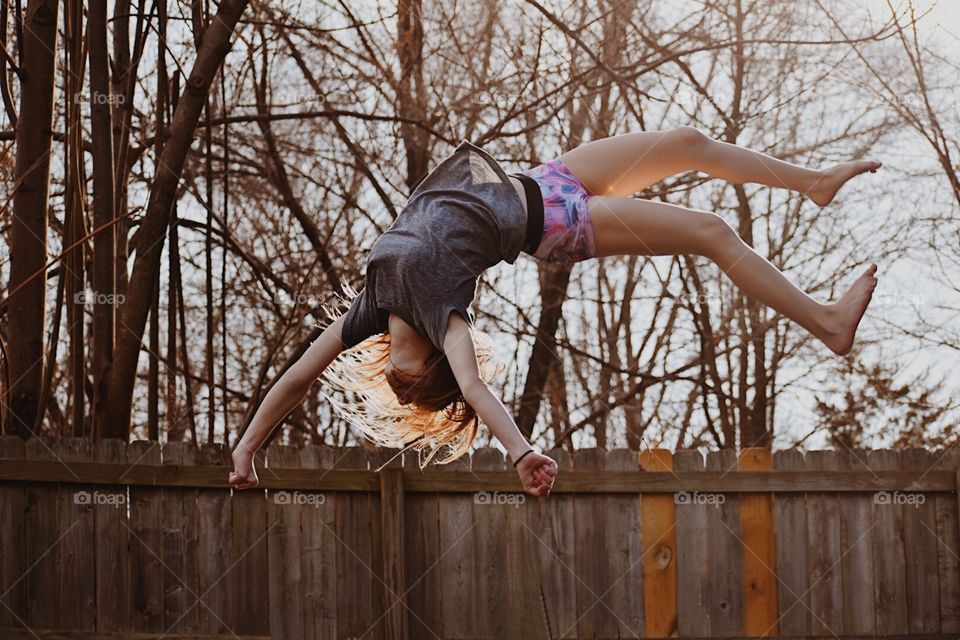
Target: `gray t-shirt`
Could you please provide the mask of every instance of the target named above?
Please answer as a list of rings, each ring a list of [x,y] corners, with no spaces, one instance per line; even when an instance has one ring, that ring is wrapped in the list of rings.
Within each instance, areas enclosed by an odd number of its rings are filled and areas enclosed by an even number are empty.
[[[364,287],[350,305],[343,320],[342,341],[346,350],[373,334],[386,332],[389,311],[396,314],[442,351],[449,314],[456,309],[471,325],[475,321],[470,306],[475,296],[477,279],[482,272],[500,262],[514,263],[523,248],[526,235],[526,214],[524,205],[507,174],[487,152],[464,138],[449,157],[443,160],[417,185],[400,214],[374,244],[368,256]]]

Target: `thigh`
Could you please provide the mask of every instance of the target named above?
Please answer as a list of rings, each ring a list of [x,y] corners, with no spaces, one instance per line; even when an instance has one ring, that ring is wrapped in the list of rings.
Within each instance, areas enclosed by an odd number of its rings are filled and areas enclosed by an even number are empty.
[[[711,212],[692,209],[672,204],[640,199],[603,196],[591,196],[586,203],[592,224],[597,257],[616,255],[644,255],[651,256],[689,254],[706,255],[711,238],[717,235],[715,230],[726,224],[719,216]]]
[[[622,134],[586,143],[564,153],[558,157],[581,182],[592,195],[625,196],[633,194],[670,176],[695,169],[696,152],[687,132],[683,127],[664,131],[650,131]]]

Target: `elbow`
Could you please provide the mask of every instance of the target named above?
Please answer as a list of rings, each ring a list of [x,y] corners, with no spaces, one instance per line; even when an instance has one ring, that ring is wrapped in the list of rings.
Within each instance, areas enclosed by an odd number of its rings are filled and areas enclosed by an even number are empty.
[[[480,377],[475,377],[466,382],[460,384],[461,393],[465,401],[471,406],[475,406],[483,396],[489,393],[489,389],[484,381]]]

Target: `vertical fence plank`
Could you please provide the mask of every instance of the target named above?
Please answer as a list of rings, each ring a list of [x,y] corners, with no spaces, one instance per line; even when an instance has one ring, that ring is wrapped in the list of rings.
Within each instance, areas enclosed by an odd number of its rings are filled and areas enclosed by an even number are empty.
[[[510,595],[507,586],[507,576],[503,550],[503,533],[506,527],[507,509],[495,507],[485,493],[478,493],[475,500],[475,522],[474,535],[476,552],[474,582],[471,587],[477,604],[477,616],[474,621],[475,627],[475,636],[483,638],[509,637],[508,622],[503,614],[507,609]],[[494,447],[477,448],[472,455],[472,468],[476,471],[506,471],[504,452]]]
[[[638,637],[644,630],[643,576],[643,555],[641,531],[640,494],[613,494],[606,496],[607,523],[605,545],[607,550],[608,573],[610,581],[608,586],[611,608],[618,624],[617,636]],[[606,470],[636,472],[639,468],[638,452],[625,448],[620,448],[607,451]]]
[[[96,505],[95,510],[95,537],[93,543],[93,554],[96,559],[95,593],[97,630],[103,632],[122,632],[131,630],[131,617],[129,594],[131,590],[130,561],[129,557],[130,539],[127,511],[127,487],[120,485],[112,489],[123,497],[123,502],[117,507],[109,505]],[[125,463],[127,459],[127,441],[117,437],[94,442],[93,458],[96,462],[111,463]]]
[[[891,634],[906,634],[908,627],[905,554],[903,534],[903,506],[894,502],[889,493],[876,492],[873,499],[874,537],[874,554],[875,576],[874,594],[878,633]],[[885,451],[871,451],[867,456],[867,464],[873,471],[902,469],[901,451]]]
[[[938,549],[938,561],[940,596],[941,634],[957,634],[960,630],[960,532],[958,528],[958,497],[960,491],[951,494],[941,493],[935,495]],[[942,451],[935,452],[936,463],[935,468],[942,471],[952,471],[960,481],[960,450],[955,447]]]
[[[712,494],[717,500],[713,504],[709,498],[703,508],[707,510],[709,549],[709,574],[707,587],[709,596],[707,602],[711,633],[716,636],[733,636],[742,635],[744,626],[743,613],[743,547],[740,517],[740,498],[738,493]],[[707,453],[706,470],[728,474],[737,472],[737,456],[735,450],[727,449]]]
[[[536,528],[540,509],[547,497],[538,498],[523,492],[519,476],[510,462],[515,479],[508,486],[512,490],[505,493],[495,508],[506,511],[505,545],[507,570],[507,588],[510,595],[505,613],[508,620],[509,637],[530,638],[544,637],[546,633],[546,621],[543,612],[543,593],[537,576],[539,565],[537,555],[543,539],[543,530]]]
[[[809,555],[811,623],[813,633],[817,635],[843,635],[843,603],[842,558],[843,552],[838,497],[835,493],[821,492],[807,493],[808,521],[808,538],[811,542]],[[839,466],[838,453],[833,451],[811,451],[805,456],[808,472],[821,470],[837,470]]]
[[[676,519],[674,498],[669,494],[652,493],[641,495],[641,525],[643,569],[644,636],[657,638],[670,637],[677,631],[677,575],[676,552]],[[653,472],[673,471],[673,456],[669,450],[658,448],[640,452],[640,464],[643,470]]]
[[[197,490],[189,487],[164,487],[162,492],[163,543],[162,548],[164,591],[164,628],[166,632],[188,632],[197,630],[200,617],[206,614],[198,600],[199,591],[197,547],[198,535]],[[162,464],[166,466],[196,465],[197,449],[191,442],[167,442],[161,449]]]
[[[906,493],[907,502],[904,511],[904,537],[907,571],[907,596],[909,623],[909,631],[915,634],[940,632],[938,569],[935,502],[924,494]],[[926,472],[934,466],[935,460],[929,452],[923,449],[907,449],[903,455],[904,469]]]
[[[876,632],[876,614],[873,590],[875,575],[873,554],[875,522],[872,515],[873,492],[845,493],[838,497],[841,521],[841,545],[844,553],[841,565],[843,592],[844,631],[848,634],[869,635]],[[865,450],[848,449],[838,453],[841,469],[855,471],[871,471]]]
[[[227,584],[228,624],[235,634],[265,635],[269,628],[269,599],[264,592],[267,588],[267,536],[273,521],[267,523],[267,510],[266,493],[264,489],[258,487],[234,492],[231,501],[231,523],[233,554]],[[261,466],[259,473],[269,475],[269,470],[263,467],[264,456],[258,455]]]
[[[441,554],[439,535],[439,493],[412,493],[406,502],[407,513],[404,519],[405,537],[407,549],[405,572],[409,583],[407,600],[410,616],[409,622],[411,638],[429,638],[442,637],[441,580],[439,563]],[[403,454],[404,471],[419,475],[418,453],[411,449]]]
[[[233,584],[244,589],[230,569],[234,555],[231,531],[232,503],[229,489],[197,489],[199,583],[198,599],[200,631],[209,634],[230,633],[234,621],[229,621],[228,592]],[[199,464],[207,466],[229,466],[231,462],[230,451],[224,443],[202,444],[197,453]],[[262,465],[260,459],[255,462],[258,474],[262,472]]]
[[[316,508],[300,510],[301,544],[299,551],[303,570],[304,591],[300,595],[305,609],[304,638],[341,638],[337,615],[340,599],[353,596],[341,591],[337,578],[337,562],[342,542],[336,538],[337,516],[337,497],[335,492],[326,491],[319,495]],[[300,467],[306,469],[315,470],[319,478],[335,467],[342,452],[331,447],[307,444],[300,452]]]
[[[741,498],[740,517],[743,547],[743,601],[744,633],[749,636],[768,637],[779,635],[778,618],[775,540],[773,513],[774,498],[772,493],[744,493]],[[769,448],[745,448],[740,452],[737,468],[741,471],[768,471],[772,469],[772,456]]]
[[[317,501],[317,494],[307,493],[304,500],[299,500],[297,492],[291,489],[268,491],[267,509],[269,522],[273,524],[267,535],[270,610],[269,629],[271,636],[278,638],[292,638],[307,637],[304,631],[305,617],[305,593],[308,588],[303,579],[305,565],[300,556],[305,542],[301,537],[301,512],[311,510]],[[295,447],[272,443],[266,450],[266,475],[272,470],[283,468],[298,468],[300,464],[300,451]]]
[[[0,520],[3,524],[0,528],[0,584],[2,584],[2,601],[4,606],[0,606],[0,627],[11,628],[24,628],[27,623],[26,584],[26,573],[29,567],[26,563],[26,530],[25,523],[27,506],[26,497],[27,483],[3,482],[0,485]],[[0,460],[22,460],[24,456],[24,440],[16,435],[0,435]]]
[[[405,504],[405,491],[402,472],[402,458],[388,451],[392,459],[384,460],[385,467],[380,471],[381,477],[380,487],[382,555],[384,580],[383,625],[382,637],[388,640],[408,640],[408,613],[406,607],[406,578],[404,568],[405,547],[404,530]]]
[[[785,636],[802,636],[812,634],[811,615],[809,597],[810,579],[808,571],[808,549],[807,498],[805,493],[786,493],[777,493],[774,502],[776,565],[779,610],[778,615],[779,633]],[[803,471],[806,467],[803,452],[794,449],[776,452],[773,457],[773,468],[777,471]]]
[[[60,599],[60,624],[65,628],[80,631],[91,631],[95,629],[95,557],[90,551],[93,546],[95,527],[94,504],[100,502],[109,508],[118,502],[118,488],[88,484],[63,483],[59,495],[60,519],[63,536],[61,543],[62,580],[56,592]],[[92,441],[84,438],[66,437],[56,442],[53,446],[61,460],[68,466],[73,462],[89,462],[92,458]]]
[[[61,536],[73,523],[66,523],[66,527],[62,530],[57,506],[60,487],[58,483],[30,483],[26,490],[26,503],[27,509],[25,527],[27,532],[25,566],[27,571],[25,580],[26,600],[28,614],[27,627],[58,628],[60,624],[59,601],[55,594],[59,593],[62,576],[61,545]],[[54,439],[35,436],[25,442],[25,458],[29,460],[55,460],[56,456],[52,448]]]
[[[574,512],[576,497],[569,494],[551,493],[538,510],[539,524],[535,526],[541,541],[535,546],[544,599],[543,612],[548,638],[562,640],[577,638],[577,580],[575,574],[576,530]],[[573,470],[573,459],[569,452],[561,448],[554,448],[546,452],[558,465],[557,484],[562,483],[565,473]],[[507,637],[504,633],[492,637]],[[507,460],[506,468],[513,468]],[[497,543],[494,537],[491,544]]]
[[[373,570],[373,587],[370,604],[373,614],[367,622],[365,630],[361,637],[387,638],[386,602],[388,597],[396,600],[404,591],[399,585],[389,582],[393,579],[387,570],[384,553],[388,544],[392,545],[403,539],[402,533],[397,540],[391,540],[385,544],[384,513],[384,490],[391,490],[383,484],[384,478],[380,470],[380,483],[377,490],[367,494],[370,498],[370,566]],[[367,446],[367,466],[373,472],[389,462],[392,457],[399,466],[400,462],[397,450],[378,447],[371,449]]]
[[[464,493],[442,493],[439,499],[439,533],[440,557],[439,570],[442,597],[439,605],[442,611],[443,626],[442,633],[443,638],[458,639],[472,636],[471,622],[476,618],[476,607],[471,588],[475,580],[473,527],[475,523],[473,511],[474,494]],[[435,466],[436,471],[444,473],[459,472],[468,472],[470,468],[470,456],[468,452],[461,458],[449,463]]]
[[[163,593],[164,581],[162,561],[162,489],[148,486],[131,486],[129,490],[130,502],[129,535],[130,553],[131,589],[130,595],[133,630],[140,632],[165,632],[163,624],[164,597]],[[131,467],[139,464],[152,465],[161,465],[161,449],[155,441],[133,441],[127,448],[127,462]]]
[[[367,621],[371,620],[372,594],[376,568],[372,566],[372,534],[370,521],[375,515],[372,511],[369,492],[345,491],[336,494],[336,536],[340,542],[337,546],[337,587],[343,597],[338,599],[338,632],[344,636],[358,637],[367,630]],[[336,464],[336,469],[368,469],[367,457],[363,447],[356,446],[344,448]]]
[[[707,506],[693,503],[693,495],[689,492],[678,492],[673,495],[675,502],[677,558],[677,591],[678,635],[708,637],[710,633],[710,619],[705,609],[707,601],[705,594],[708,578],[708,551]],[[673,455],[674,470],[688,472],[705,470],[703,458],[699,450],[679,450]]]
[[[607,523],[603,504],[598,495],[585,494],[576,496],[574,506],[576,533],[576,546],[574,572],[577,583],[577,614],[579,618],[578,628],[580,637],[617,637],[618,623],[612,612],[608,588],[611,581],[606,558],[607,552],[600,541],[605,540]],[[605,450],[597,448],[576,450],[573,455],[574,468],[581,472],[592,472],[599,476],[603,474],[606,460]]]

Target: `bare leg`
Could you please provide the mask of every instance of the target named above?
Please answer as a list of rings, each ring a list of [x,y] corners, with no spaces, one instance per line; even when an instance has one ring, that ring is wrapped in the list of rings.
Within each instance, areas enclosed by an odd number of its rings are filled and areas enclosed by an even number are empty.
[[[842,163],[823,170],[815,170],[792,164],[747,148],[713,139],[693,127],[679,127],[665,131],[652,131],[623,134],[586,143],[559,156],[591,194],[626,197],[672,175],[694,170],[737,184],[756,183],[785,188],[802,193],[821,206],[828,204],[845,182],[856,175],[868,171],[875,172],[882,164],[875,161],[859,161]]]
[[[745,294],[800,324],[837,354],[843,355],[850,350],[858,324],[870,300],[877,281],[874,275],[877,265],[872,265],[850,288],[840,300],[832,304],[820,303],[795,286],[771,263],[743,241],[729,224],[716,214],[671,204],[640,199],[594,196],[588,202],[598,257],[613,255],[652,255],[696,254],[707,257],[714,261]]]

